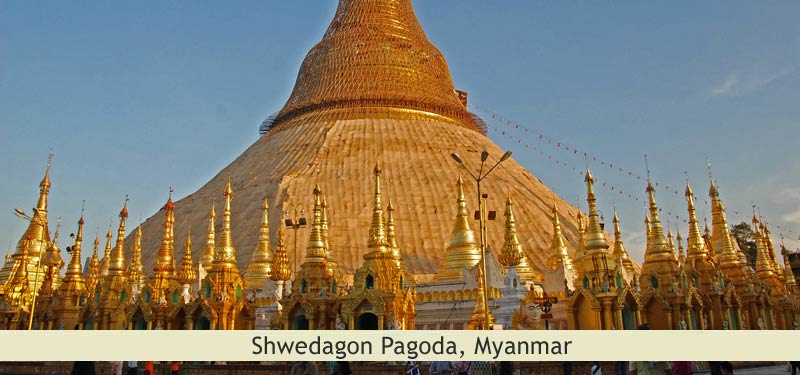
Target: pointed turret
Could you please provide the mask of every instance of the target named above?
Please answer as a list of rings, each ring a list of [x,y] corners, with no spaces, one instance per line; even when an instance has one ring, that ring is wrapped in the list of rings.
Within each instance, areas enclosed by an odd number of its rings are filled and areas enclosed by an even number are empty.
[[[186,239],[184,253],[180,268],[178,270],[176,276],[178,282],[184,285],[190,285],[197,281],[198,275],[192,260],[191,245],[192,245],[191,238],[191,227],[187,231],[187,237]]]
[[[596,204],[596,199],[593,187],[594,179],[588,167],[585,174],[585,179],[587,190],[587,201],[589,210],[588,217],[588,225],[586,229],[586,245],[587,255],[592,256],[596,254],[602,253],[607,255],[609,246],[606,240],[605,235],[601,226],[598,210]]]
[[[566,269],[573,269],[572,260],[569,255],[558,216],[558,209],[556,203],[553,202],[552,212],[553,236],[550,249],[550,256],[548,260],[547,266],[550,271],[555,270],[562,265]]]
[[[317,184],[313,191],[314,201],[313,214],[314,216],[311,225],[310,237],[306,252],[306,258],[303,262],[313,262],[317,263],[322,262],[326,262],[328,256],[327,251],[322,233],[322,188]]]
[[[129,283],[136,286],[140,292],[147,282],[147,277],[144,270],[144,266],[142,260],[142,230],[140,224],[137,228],[130,262],[127,269],[126,276]]]
[[[719,265],[723,272],[731,279],[738,288],[742,288],[746,287],[746,280],[743,274],[743,269],[746,265],[742,264],[739,255],[734,246],[734,241],[729,229],[724,207],[719,196],[719,192],[712,179],[711,182],[709,192],[712,208],[712,225],[711,244],[719,260]]]
[[[215,200],[216,199],[212,198],[212,204],[211,209],[209,215],[209,225],[207,235],[207,239],[203,254],[201,260],[202,267],[207,271],[211,269],[212,264],[214,260],[215,248],[215,220],[216,216],[215,207]]]
[[[772,279],[777,277],[773,269],[771,259],[768,253],[768,249],[764,238],[758,218],[754,215],[752,219],[753,223],[756,248],[756,255],[755,266],[758,279],[763,282],[770,283]]]
[[[381,192],[380,187],[380,178],[382,171],[379,164],[377,162],[373,171],[375,176],[374,181],[373,209],[372,216],[372,220],[370,225],[368,247],[372,249],[379,248],[383,251],[389,251],[389,246],[387,238],[387,231],[385,219],[383,213]]]
[[[99,258],[98,252],[100,240],[97,233],[93,244],[94,248],[92,255],[89,261],[87,269],[85,271],[84,276],[86,289],[89,295],[93,295],[98,284],[100,279]]]
[[[340,272],[338,266],[330,240],[329,233],[330,224],[330,220],[328,214],[328,206],[327,197],[323,195],[322,200],[321,212],[322,234],[323,240],[328,256],[327,260],[329,272],[332,274],[339,274]]]
[[[798,287],[796,279],[792,269],[787,249],[781,244],[781,254],[783,258],[786,290],[786,293],[790,295],[798,295]]]
[[[629,276],[633,276],[636,272],[634,265],[626,249],[625,249],[620,227],[620,220],[617,214],[616,210],[614,210],[613,224],[614,226],[614,248],[612,252],[612,259],[614,259],[617,264],[621,264]]]
[[[236,251],[233,242],[231,231],[231,202],[233,198],[233,192],[229,178],[224,191],[225,205],[223,216],[223,228],[219,240],[216,244],[212,268],[229,268],[238,271],[236,256]]]
[[[83,231],[84,219],[82,214],[78,222],[78,228],[74,245],[71,246],[70,251],[71,255],[69,264],[67,268],[66,274],[63,280],[60,288],[62,291],[79,292],[85,289],[85,283],[82,270],[81,257],[81,250],[83,238]]]
[[[678,261],[677,256],[665,237],[659,216],[659,210],[655,198],[655,189],[648,178],[646,192],[648,193],[650,225],[651,231],[647,247],[645,253],[645,258],[641,271],[642,284],[649,284],[655,287],[652,281],[651,277],[656,276],[659,280],[658,285],[667,287],[678,270]]]
[[[273,254],[272,273],[270,278],[275,281],[285,281],[291,279],[291,271],[289,265],[289,259],[285,243],[285,237],[284,227],[280,225],[278,232],[278,239],[275,250]]]
[[[153,272],[154,280],[158,283],[163,283],[173,278],[175,271],[174,241],[173,236],[174,216],[175,206],[171,198],[171,190],[170,195],[166,203],[163,208],[165,211],[165,216],[163,228],[162,240],[153,267]]]
[[[690,184],[687,182],[685,193],[685,195],[687,202],[687,207],[689,219],[689,231],[687,241],[687,247],[686,258],[689,264],[693,265],[699,260],[704,262],[711,260],[710,254],[708,252],[707,245],[699,229],[699,223],[696,216],[696,209],[694,203],[694,194]]]
[[[522,248],[517,234],[516,221],[513,212],[513,203],[510,195],[506,199],[505,224],[505,230],[504,241],[499,260],[502,265],[506,268],[515,267],[516,273],[519,274],[521,280],[527,282],[532,282],[536,277],[535,273],[530,266],[530,263]]]
[[[392,256],[398,268],[403,268],[403,263],[400,248],[397,241],[396,228],[394,218],[394,212],[395,210],[391,200],[389,200],[387,207],[387,241],[392,253]]]
[[[685,265],[686,259],[686,255],[684,251],[683,244],[683,239],[681,235],[679,230],[678,229],[676,237],[677,245],[677,249],[679,264],[684,265]]]
[[[711,236],[711,232],[707,222],[707,218],[704,219],[703,239],[710,257],[716,262],[719,260],[718,255],[714,250],[712,245]]]
[[[108,276],[125,276],[125,253],[124,248],[125,226],[125,222],[128,216],[127,203],[127,197],[125,203],[119,215],[120,219],[117,235],[116,245],[111,252],[111,256],[108,267]]]
[[[258,241],[256,247],[248,264],[245,274],[245,289],[257,289],[263,287],[267,279],[271,277],[271,272],[273,257],[270,244],[268,216],[269,212],[267,196],[265,196],[262,207],[262,218]]]
[[[479,246],[474,233],[469,224],[470,217],[464,193],[463,180],[460,175],[456,183],[457,192],[457,212],[453,229],[451,233],[451,240],[443,259],[441,260],[439,270],[435,276],[436,281],[463,281],[463,276],[460,272],[465,268],[471,268],[476,266],[479,262],[481,257]]]

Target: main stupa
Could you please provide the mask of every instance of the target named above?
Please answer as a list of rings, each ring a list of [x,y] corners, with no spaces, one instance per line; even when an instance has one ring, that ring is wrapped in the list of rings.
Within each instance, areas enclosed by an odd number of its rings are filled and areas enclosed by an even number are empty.
[[[461,171],[449,154],[458,152],[468,167],[478,168],[482,149],[490,153],[489,163],[497,160],[504,152],[484,134],[480,119],[470,114],[456,91],[444,56],[427,38],[414,13],[411,0],[340,0],[336,13],[322,40],[309,51],[301,67],[293,92],[282,110],[264,127],[262,137],[200,189],[175,203],[175,238],[184,239],[190,224],[197,244],[205,241],[196,234],[207,228],[212,199],[217,198],[218,211],[228,178],[233,188],[232,231],[239,269],[244,269],[257,245],[265,195],[269,205],[270,236],[274,245],[286,211],[292,215],[301,204],[310,224],[314,185],[319,184],[328,200],[331,250],[343,273],[354,273],[366,251],[372,210],[372,167],[379,161],[383,168],[383,194],[393,203],[398,243],[408,269],[416,275],[435,274],[449,244],[458,208],[456,201],[456,182]],[[542,271],[548,257],[553,232],[551,212],[554,201],[559,206],[560,220],[570,249],[577,248],[577,209],[562,200],[532,174],[512,159],[503,162],[482,185],[482,191],[488,193],[487,208],[502,213],[508,193],[513,197],[518,237],[534,268]],[[142,246],[145,269],[151,269],[163,237],[164,209],[144,221]],[[291,265],[296,254],[304,256],[310,228],[287,230],[285,240]],[[502,219],[488,224],[488,243],[499,255],[505,229]],[[475,184],[466,179],[465,190],[469,210],[477,209]],[[133,236],[128,236],[125,249],[133,249]],[[194,250],[195,264],[201,259],[202,251]],[[477,221],[470,223],[477,231]]]

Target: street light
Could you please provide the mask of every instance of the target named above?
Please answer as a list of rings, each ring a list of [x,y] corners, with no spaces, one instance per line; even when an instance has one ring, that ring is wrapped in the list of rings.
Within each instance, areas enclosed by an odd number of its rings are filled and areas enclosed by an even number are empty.
[[[489,156],[489,152],[484,149],[481,153],[481,164],[477,176],[465,166],[462,158],[456,153],[452,153],[451,156],[476,182],[477,188],[477,196],[479,204],[480,243],[481,256],[479,266],[479,270],[481,274],[481,280],[479,280],[484,286],[483,300],[485,308],[484,324],[487,330],[491,329],[490,324],[490,310],[488,300],[488,284],[486,256],[486,237],[487,237],[485,200],[488,196],[481,193],[481,181],[487,177],[495,168],[510,157],[512,152],[507,150],[494,165],[485,172],[484,171],[485,164]]]
[[[289,211],[285,210],[283,213],[286,218],[284,221],[285,225],[288,229],[294,230],[294,261],[293,274],[296,274],[298,266],[298,245],[297,241],[298,239],[298,235],[297,230],[303,228],[307,225],[307,221],[305,217],[303,217],[304,213],[304,209],[302,204],[297,204],[293,210],[294,215],[291,218],[289,215]]]
[[[36,271],[34,281],[34,285],[33,294],[30,311],[29,313],[28,330],[32,330],[32,326],[34,315],[36,300],[38,292],[38,284],[39,275],[41,267],[42,257],[44,256],[43,251],[40,250],[37,262]],[[16,208],[15,207],[14,212],[16,216],[26,220],[32,223],[34,222],[34,219],[26,214],[22,209]],[[44,242],[44,235],[45,231],[43,225],[40,223],[36,223],[43,227],[42,228],[40,238],[40,242]],[[27,267],[27,262],[21,266]]]

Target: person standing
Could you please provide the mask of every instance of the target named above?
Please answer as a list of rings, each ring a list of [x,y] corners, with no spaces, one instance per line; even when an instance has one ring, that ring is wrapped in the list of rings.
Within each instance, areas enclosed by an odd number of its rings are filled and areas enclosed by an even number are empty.
[[[123,362],[121,361],[113,361],[112,364],[112,374],[115,375],[122,375],[122,370]]]
[[[143,371],[143,375],[153,375],[154,373],[154,362],[152,361],[146,361],[144,362]]]
[[[171,375],[177,375],[179,374],[180,366],[178,361],[172,361],[171,364]]]
[[[136,361],[128,361],[127,366],[128,364],[128,369],[126,375],[137,375],[138,373],[138,362]]]
[[[800,368],[800,361],[790,361],[789,363],[791,367],[792,375],[797,375],[798,371]]]

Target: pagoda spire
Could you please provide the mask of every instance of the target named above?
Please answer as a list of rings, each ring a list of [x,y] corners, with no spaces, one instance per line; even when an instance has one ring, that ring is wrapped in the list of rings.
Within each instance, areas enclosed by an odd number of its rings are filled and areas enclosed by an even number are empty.
[[[777,276],[774,272],[768,252],[765,239],[762,232],[758,218],[754,215],[752,219],[754,230],[756,249],[756,258],[755,263],[757,276],[762,281],[770,279]]]
[[[690,185],[687,180],[685,195],[687,202],[687,207],[689,218],[689,231],[687,241],[687,247],[686,258],[690,264],[694,264],[695,260],[698,259],[705,261],[710,257],[706,245],[705,241],[699,229],[699,223],[696,216],[696,210],[694,202],[694,193]]]
[[[124,247],[125,227],[125,223],[128,216],[127,203],[128,199],[126,195],[125,203],[119,215],[120,219],[119,227],[118,227],[116,244],[111,252],[111,256],[108,268],[108,276],[124,276],[125,272],[125,254]]]
[[[93,244],[94,248],[93,252],[84,275],[86,290],[88,291],[88,295],[92,296],[94,292],[99,281],[99,262],[98,253],[100,240],[99,239],[99,235],[97,233]]]
[[[667,281],[671,279],[678,269],[678,260],[673,248],[672,249],[664,234],[659,215],[659,210],[655,198],[655,189],[648,178],[646,191],[648,195],[651,232],[645,253],[645,259],[642,268],[642,278],[646,275],[651,276],[658,275],[663,277],[660,283],[666,285],[670,285]]]
[[[589,210],[588,219],[588,224],[586,238],[586,249],[588,254],[591,255],[599,253],[607,253],[609,246],[607,242],[602,228],[600,224],[599,215],[596,203],[596,199],[593,187],[594,179],[588,167],[587,167],[585,175],[585,180],[587,188],[587,201]]]
[[[283,226],[279,226],[278,233],[278,238],[275,250],[273,254],[273,262],[271,268],[272,272],[270,278],[278,283],[277,289],[279,294],[279,300],[283,290],[283,283],[291,278],[292,274],[289,265],[289,259],[285,243],[285,234]]]
[[[138,225],[136,232],[135,239],[130,262],[128,265],[126,276],[129,283],[136,286],[139,292],[145,286],[147,279],[144,270],[144,266],[142,262],[142,249],[141,245],[142,241],[142,232],[141,225]]]
[[[328,256],[327,251],[322,233],[322,189],[318,183],[313,190],[314,201],[313,214],[314,215],[311,226],[310,237],[306,252],[306,258],[305,262],[313,262],[317,263],[326,261]]]
[[[704,220],[703,239],[710,257],[715,261],[718,261],[718,257],[716,253],[713,248],[711,238],[711,234],[706,217]]]
[[[564,239],[560,222],[558,216],[558,209],[555,201],[553,202],[552,213],[553,237],[551,242],[550,253],[551,254],[548,260],[547,267],[549,270],[554,271],[559,268],[559,266],[563,265],[564,269],[573,269],[572,259],[570,257]]]
[[[212,203],[209,215],[209,225],[207,235],[207,239],[203,254],[201,260],[202,267],[206,270],[210,270],[211,267],[214,260],[215,248],[215,220],[216,216],[215,207],[215,198],[212,198]]]
[[[189,285],[197,281],[197,272],[194,267],[192,259],[191,247],[192,243],[191,238],[191,226],[187,230],[187,237],[186,239],[184,253],[180,268],[178,269],[176,277],[179,282],[184,285]]]
[[[680,230],[677,230],[676,238],[677,244],[678,259],[680,264],[684,265],[686,261],[686,255],[684,251],[683,244],[683,239],[680,233]]]
[[[216,266],[218,264],[224,267],[228,267],[238,271],[237,265],[236,254],[231,231],[231,202],[233,198],[233,192],[231,185],[230,179],[229,177],[224,192],[225,202],[225,206],[223,214],[223,228],[219,240],[216,245],[213,264]]]
[[[99,269],[99,276],[104,278],[108,275],[111,258],[111,254],[112,248],[111,242],[113,237],[111,225],[106,234],[106,241],[103,258],[101,259]]]
[[[732,235],[729,229],[724,206],[720,198],[718,190],[712,178],[710,184],[709,195],[711,199],[712,213],[712,228],[711,239],[712,247],[719,258],[719,263],[722,268],[729,269],[738,268],[743,266],[735,249],[733,243]]]
[[[389,250],[389,244],[387,238],[387,231],[385,219],[383,214],[381,190],[380,187],[380,179],[382,172],[381,166],[377,162],[373,170],[374,176],[374,185],[373,206],[372,219],[369,231],[369,236],[368,247],[372,249],[380,248],[382,252]]]
[[[784,245],[781,245],[781,254],[783,258],[784,266],[784,273],[786,289],[786,293],[790,295],[796,295],[798,292],[798,286],[793,272],[791,266],[790,261],[787,250]]]
[[[501,264],[507,268],[514,267],[521,280],[527,282],[532,282],[536,278],[536,274],[531,267],[528,258],[523,250],[517,234],[516,225],[516,221],[513,212],[513,202],[509,194],[506,201],[505,222],[505,230],[504,241],[499,260]]]
[[[390,199],[387,206],[387,242],[391,250],[392,256],[395,261],[398,268],[403,268],[403,263],[400,248],[397,241],[396,231],[396,227],[394,219],[394,213],[395,209]]]
[[[471,268],[476,266],[479,262],[481,257],[478,243],[474,233],[469,224],[470,217],[464,192],[464,183],[460,174],[456,184],[457,195],[456,199],[457,207],[457,212],[453,229],[451,233],[451,240],[444,257],[440,264],[439,270],[435,276],[436,281],[462,281],[463,276],[461,272],[464,268]]]
[[[269,211],[268,199],[265,195],[262,207],[262,218],[257,245],[247,266],[245,274],[245,288],[250,289],[256,289],[262,287],[267,279],[270,278],[273,258],[272,252],[270,248],[269,225],[268,219]]]
[[[321,212],[321,231],[323,239],[328,256],[327,260],[329,272],[333,274],[338,272],[338,265],[335,258],[333,249],[331,245],[329,234],[330,222],[328,214],[328,205],[327,196],[323,195],[322,199]]]
[[[85,288],[85,284],[83,276],[81,260],[81,250],[83,238],[83,226],[85,222],[82,213],[78,223],[78,228],[74,243],[70,248],[71,255],[69,264],[66,271],[65,277],[62,282],[62,288],[71,291],[81,291]]]
[[[175,206],[171,198],[172,189],[170,187],[170,193],[167,201],[163,208],[165,211],[165,218],[163,228],[163,232],[161,244],[153,266],[153,270],[154,278],[158,280],[168,280],[172,278],[175,272],[174,241],[173,237],[174,215]]]
[[[614,228],[614,248],[612,252],[612,257],[619,265],[620,263],[629,275],[635,275],[635,268],[629,254],[628,253],[624,246],[620,225],[620,221],[615,208],[614,210],[613,222]]]

